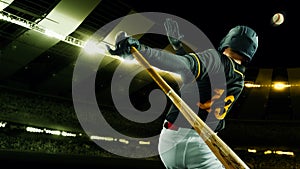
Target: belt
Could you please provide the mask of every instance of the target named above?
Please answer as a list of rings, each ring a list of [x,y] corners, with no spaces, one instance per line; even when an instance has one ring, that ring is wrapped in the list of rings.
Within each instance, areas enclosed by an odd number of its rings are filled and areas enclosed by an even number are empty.
[[[176,126],[170,122],[166,121],[163,126],[167,129],[168,129],[172,130],[177,131],[179,127]]]
[[[164,121],[164,126],[163,124],[164,128],[172,130],[177,131],[180,127],[179,127],[170,122],[166,121],[165,123]],[[181,127],[182,128],[189,128],[187,127]],[[194,129],[192,126],[190,129]]]

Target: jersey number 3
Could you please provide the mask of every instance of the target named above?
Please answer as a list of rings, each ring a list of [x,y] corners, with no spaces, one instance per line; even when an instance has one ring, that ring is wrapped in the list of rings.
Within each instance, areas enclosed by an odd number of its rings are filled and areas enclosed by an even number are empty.
[[[208,113],[212,113],[213,112],[215,116],[218,120],[220,120],[224,119],[230,107],[234,101],[235,99],[233,95],[226,96],[223,101],[225,101],[221,104],[217,104],[220,105],[220,106],[213,106],[217,101],[218,103],[218,99],[220,99],[223,94],[225,90],[223,89],[215,89],[214,92],[214,94],[211,100],[209,100],[204,103],[202,103],[198,102],[197,105],[199,108],[206,110]],[[211,108],[214,107],[213,109]],[[222,108],[221,106],[222,105]]]

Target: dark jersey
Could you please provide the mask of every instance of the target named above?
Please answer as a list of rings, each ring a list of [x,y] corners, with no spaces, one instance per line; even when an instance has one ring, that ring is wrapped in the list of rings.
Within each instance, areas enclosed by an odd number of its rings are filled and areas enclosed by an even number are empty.
[[[162,69],[180,74],[182,79],[183,83],[178,93],[181,97],[203,121],[215,131],[217,132],[224,128],[224,118],[232,107],[243,89],[244,83],[244,76],[245,68],[243,65],[237,64],[234,60],[227,56],[219,53],[218,50],[210,49],[200,53],[193,54],[191,53],[180,56],[168,52],[150,48],[146,48],[142,53],[147,58],[151,65]],[[184,127],[192,127],[183,117],[179,118],[181,114],[175,105],[172,105],[166,116],[166,120],[179,126]]]

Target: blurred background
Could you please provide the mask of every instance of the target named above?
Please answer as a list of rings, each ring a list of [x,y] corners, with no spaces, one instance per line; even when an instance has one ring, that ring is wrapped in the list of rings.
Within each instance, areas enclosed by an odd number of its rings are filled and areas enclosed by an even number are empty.
[[[124,167],[137,168],[164,168],[155,149],[157,142],[148,138],[159,134],[166,111],[171,102],[166,99],[166,106],[155,119],[146,123],[137,123],[124,117],[115,106],[112,96],[112,77],[119,66],[122,72],[118,74],[117,80],[133,77],[128,90],[122,85],[113,87],[115,93],[123,94],[127,93],[133,106],[142,113],[150,108],[149,95],[154,89],[160,89],[147,73],[138,63],[129,63],[114,56],[107,55],[104,45],[112,45],[117,31],[124,30],[134,33],[137,26],[146,32],[158,27],[164,30],[162,22],[165,18],[147,18],[142,12],[155,12],[173,15],[188,21],[201,30],[216,48],[229,29],[236,25],[247,25],[256,30],[259,37],[259,45],[258,50],[246,71],[245,87],[240,97],[227,117],[226,128],[217,135],[253,169],[291,169],[300,168],[300,124],[300,65],[298,61],[297,42],[299,35],[296,23],[298,18],[296,1],[276,0],[265,2],[256,0],[248,1],[227,0],[223,1],[152,1],[122,0],[0,0],[0,157],[1,163],[13,166],[49,167],[80,167],[91,168],[95,167],[118,168]],[[94,65],[99,62],[99,56],[102,60],[96,67],[87,66],[95,76],[93,83],[93,89],[99,109],[107,124],[95,124],[96,127],[108,125],[123,135],[119,136],[107,132],[87,133],[81,122],[87,117],[75,111],[73,94],[74,84],[81,84],[86,79],[74,76],[74,70],[79,63]],[[168,50],[174,52],[168,43],[166,36],[154,34],[139,34],[135,36],[143,43],[152,47]],[[158,70],[162,77],[176,90],[180,85],[180,79],[176,74]],[[122,150],[137,152],[150,155],[142,158],[124,157],[117,152]],[[143,24],[138,19],[134,23],[126,18],[128,14],[139,14]],[[93,39],[98,46],[89,49],[97,49],[95,54],[85,53]],[[285,19],[279,24],[274,23],[277,18],[272,18],[277,12]],[[109,145],[109,151],[98,145]],[[84,88],[90,86],[77,85]]]

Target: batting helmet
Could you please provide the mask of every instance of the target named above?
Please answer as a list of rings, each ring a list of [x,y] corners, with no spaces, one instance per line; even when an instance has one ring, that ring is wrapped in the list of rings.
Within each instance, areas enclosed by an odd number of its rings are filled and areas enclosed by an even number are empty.
[[[258,47],[258,37],[255,31],[251,28],[247,26],[239,25],[230,30],[226,36],[222,39],[219,46],[219,50],[222,52],[227,47],[233,48],[231,49],[241,54],[247,58],[247,62],[251,61]]]

